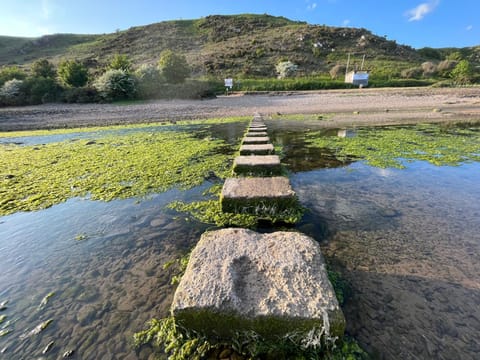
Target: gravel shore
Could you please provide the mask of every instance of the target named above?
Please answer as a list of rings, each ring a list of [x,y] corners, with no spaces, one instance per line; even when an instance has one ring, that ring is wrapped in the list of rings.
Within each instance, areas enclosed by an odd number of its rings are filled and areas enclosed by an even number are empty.
[[[428,122],[463,121],[480,121],[480,88],[437,89],[433,88],[388,88],[379,89],[327,90],[323,91],[244,94],[235,94],[228,96],[222,96],[209,100],[161,100],[124,105],[114,104],[48,104],[36,106],[0,108],[0,131],[45,129],[168,121],[251,115],[257,112],[265,115],[276,114],[325,114],[325,127],[331,127],[374,124],[394,124]]]

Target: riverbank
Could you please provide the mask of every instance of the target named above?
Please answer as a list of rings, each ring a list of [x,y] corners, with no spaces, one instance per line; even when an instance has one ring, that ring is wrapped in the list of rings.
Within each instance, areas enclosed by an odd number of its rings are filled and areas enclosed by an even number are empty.
[[[250,94],[235,94],[228,96],[222,96],[209,100],[161,100],[146,102],[135,102],[123,104],[48,104],[35,106],[0,108],[0,131],[8,131],[65,128],[184,120],[189,119],[202,119],[235,116],[251,116],[255,111],[266,115],[279,114],[318,114],[325,127],[338,127],[360,125],[378,125],[401,124],[425,122],[476,121],[480,119],[480,88],[384,88],[380,89],[360,89],[313,91],[309,92],[285,92]]]

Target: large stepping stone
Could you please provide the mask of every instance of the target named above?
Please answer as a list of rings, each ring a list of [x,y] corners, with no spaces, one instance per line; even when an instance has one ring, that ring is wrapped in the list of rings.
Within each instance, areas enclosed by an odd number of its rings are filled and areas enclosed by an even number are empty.
[[[253,136],[255,137],[244,137],[243,141],[241,142],[244,144],[267,144],[271,141],[270,140],[268,136],[264,137],[257,137]]]
[[[299,204],[295,193],[293,190],[287,177],[254,177],[250,178],[228,178],[225,180],[220,199],[223,212],[229,213],[246,214],[254,215],[261,219],[285,219],[295,214],[298,210]]]
[[[251,176],[269,176],[280,175],[282,171],[280,160],[279,156],[275,155],[261,155],[259,156],[251,155],[249,156],[239,156],[235,158],[233,168],[234,173],[238,175]]]
[[[274,154],[274,148],[272,144],[245,144],[240,147],[240,155],[269,155]]]
[[[345,329],[345,320],[328,277],[324,260],[318,243],[306,235],[296,232],[280,232],[261,234],[245,229],[233,229],[229,228],[204,233],[192,253],[185,273],[181,280],[174,296],[171,311],[177,323],[186,328],[207,336],[211,340],[229,340],[237,334],[253,332],[268,340],[274,340],[285,337],[303,339],[342,337]]]

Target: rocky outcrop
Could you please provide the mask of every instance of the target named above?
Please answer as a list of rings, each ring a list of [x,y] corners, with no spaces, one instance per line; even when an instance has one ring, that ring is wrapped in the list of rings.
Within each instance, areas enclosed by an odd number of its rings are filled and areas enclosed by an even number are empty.
[[[344,335],[345,321],[331,284],[328,279],[324,261],[318,243],[306,235],[295,232],[277,232],[269,234],[261,234],[250,230],[230,228],[204,233],[193,251],[186,271],[176,291],[171,310],[177,322],[181,325],[205,335],[211,339],[230,339],[239,333],[253,331],[266,339],[273,339],[290,334],[302,334],[324,339]]]

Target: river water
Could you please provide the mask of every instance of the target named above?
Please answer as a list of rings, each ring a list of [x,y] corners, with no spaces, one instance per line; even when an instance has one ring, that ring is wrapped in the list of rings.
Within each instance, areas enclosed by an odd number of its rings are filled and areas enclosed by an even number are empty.
[[[480,232],[480,162],[471,162],[454,166],[436,166],[424,161],[413,161],[404,169],[372,167],[360,160],[340,161],[322,151],[305,146],[306,135],[315,128],[315,123],[294,121],[267,121],[272,141],[277,145],[283,145],[283,160],[295,191],[308,212],[297,228],[318,240],[327,260],[351,285],[351,294],[344,307],[348,331],[377,359],[476,359],[480,351]],[[212,185],[206,181],[202,186],[186,191],[172,190],[142,199],[115,200],[107,203],[75,198],[45,210],[0,217],[0,304],[6,302],[0,315],[5,317],[0,324],[0,359],[56,359],[73,350],[71,359],[148,359],[151,353],[149,347],[136,350],[132,347],[134,333],[143,329],[150,318],[167,316],[175,288],[169,281],[176,270],[175,266],[165,270],[163,264],[186,253],[210,226],[196,222],[188,216],[164,208],[173,200],[193,201],[203,199],[203,191]],[[222,127],[230,139],[241,137],[245,127],[237,124]],[[53,341],[51,349],[43,356],[43,349]],[[324,135],[333,136],[337,131],[329,130]],[[49,324],[42,331],[38,331],[40,324]]]

